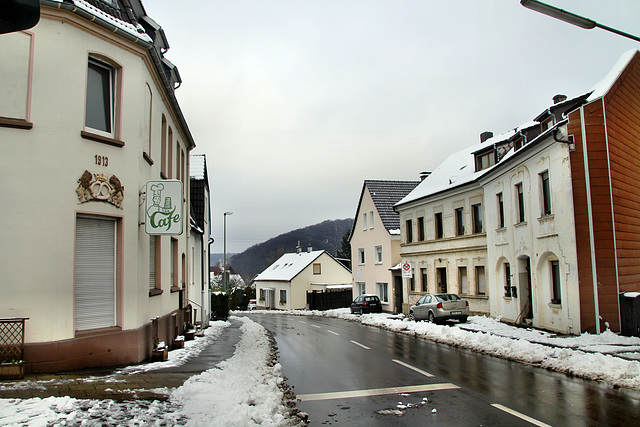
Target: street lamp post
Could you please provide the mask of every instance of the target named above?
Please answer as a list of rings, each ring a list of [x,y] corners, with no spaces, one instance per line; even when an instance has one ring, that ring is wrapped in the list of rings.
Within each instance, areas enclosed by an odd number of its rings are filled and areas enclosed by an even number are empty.
[[[223,247],[224,245],[223,254],[223,288],[226,292],[227,289],[228,291],[227,269],[226,264],[226,221],[227,215],[231,215],[234,213],[230,211],[226,211],[228,212],[224,212],[223,216],[224,220],[223,229]]]
[[[598,23],[592,20],[538,1],[536,0],[520,0],[521,5],[527,8],[574,25],[584,29],[592,29],[597,27],[624,37],[640,42],[640,37],[635,36],[616,29]]]

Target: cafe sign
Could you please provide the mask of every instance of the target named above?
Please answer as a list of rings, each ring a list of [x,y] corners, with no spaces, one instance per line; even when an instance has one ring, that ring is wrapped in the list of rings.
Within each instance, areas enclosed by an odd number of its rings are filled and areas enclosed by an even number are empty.
[[[175,180],[163,180],[159,181],[147,181],[146,188],[145,217],[145,230],[148,235],[178,235],[182,234],[183,227],[182,202],[183,198],[182,191],[183,187],[181,181]]]

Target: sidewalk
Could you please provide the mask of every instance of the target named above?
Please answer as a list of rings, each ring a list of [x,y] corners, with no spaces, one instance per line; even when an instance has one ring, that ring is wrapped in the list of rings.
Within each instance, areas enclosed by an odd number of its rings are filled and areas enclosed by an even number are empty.
[[[211,342],[196,355],[190,357],[183,365],[167,363],[165,368],[159,363],[141,365],[120,369],[90,369],[65,373],[28,375],[22,380],[0,381],[0,399],[18,398],[23,399],[32,398],[61,397],[66,396],[79,399],[146,400],[166,400],[171,389],[179,387],[190,377],[212,368],[222,361],[228,359],[234,354],[235,348],[241,337],[240,322],[234,319],[229,319],[230,324],[214,339],[198,336],[196,340],[207,340]]]

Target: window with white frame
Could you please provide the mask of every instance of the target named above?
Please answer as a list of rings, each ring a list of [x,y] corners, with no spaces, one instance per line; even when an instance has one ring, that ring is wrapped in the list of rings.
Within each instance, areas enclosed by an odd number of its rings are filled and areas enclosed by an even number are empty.
[[[374,228],[374,215],[373,211],[370,211],[369,214],[369,228],[372,229]]]
[[[388,283],[384,283],[378,282],[376,284],[376,292],[379,298],[382,302],[388,303]]]
[[[377,245],[379,246],[375,246],[375,260],[376,264],[382,264],[383,262],[383,249],[381,245]]]
[[[363,225],[363,230],[367,230],[368,223],[367,220],[367,213],[363,213],[362,217]]]
[[[358,248],[358,264],[360,265],[364,265],[365,263],[365,252],[364,248]]]
[[[313,274],[316,275],[320,275],[321,273],[321,263],[314,263],[313,266]]]
[[[356,291],[357,291],[356,295],[361,295],[366,293],[366,283],[364,282],[357,282],[356,285]]]
[[[287,291],[285,290],[280,290],[280,303],[283,304],[287,302]]]
[[[89,131],[106,137],[115,138],[116,100],[117,89],[116,87],[117,77],[117,70],[114,66],[91,56],[88,61],[87,83],[86,90],[85,125],[85,129]]]

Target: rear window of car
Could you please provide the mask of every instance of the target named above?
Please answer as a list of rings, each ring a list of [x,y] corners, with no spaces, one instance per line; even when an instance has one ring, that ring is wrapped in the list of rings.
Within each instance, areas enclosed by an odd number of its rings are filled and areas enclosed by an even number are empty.
[[[448,301],[457,301],[461,299],[458,295],[454,294],[443,294],[441,295],[435,295],[436,299],[441,302]]]
[[[377,301],[380,299],[376,296],[366,296],[368,297],[364,297],[364,300],[368,302]]]

